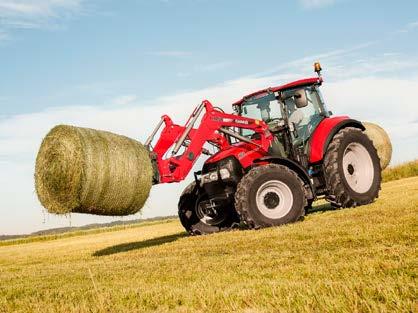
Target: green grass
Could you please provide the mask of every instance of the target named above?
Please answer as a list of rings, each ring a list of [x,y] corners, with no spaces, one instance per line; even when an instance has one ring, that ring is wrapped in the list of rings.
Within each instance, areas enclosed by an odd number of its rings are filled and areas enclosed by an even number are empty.
[[[187,237],[177,220],[98,233],[0,247],[0,312],[145,312],[150,311],[209,312],[417,312],[417,302],[418,176],[383,184],[379,200],[368,206],[332,211],[329,206],[321,206],[315,213],[309,214],[303,222],[270,229],[226,232],[207,236]]]
[[[108,227],[99,227],[90,229],[80,230],[69,230],[71,231],[61,233],[44,235],[31,235],[27,237],[18,238],[14,239],[0,241],[0,247],[4,246],[28,243],[34,242],[54,240],[59,239],[71,237],[95,234],[106,232],[118,231],[119,230],[148,226],[156,224],[160,224],[169,222],[175,220],[171,218],[169,219],[153,221],[136,222],[131,224],[126,224]]]
[[[413,161],[412,161],[395,166],[391,167],[389,167],[383,171],[382,176],[382,181],[385,182],[396,180],[409,177],[418,176],[418,159]]]

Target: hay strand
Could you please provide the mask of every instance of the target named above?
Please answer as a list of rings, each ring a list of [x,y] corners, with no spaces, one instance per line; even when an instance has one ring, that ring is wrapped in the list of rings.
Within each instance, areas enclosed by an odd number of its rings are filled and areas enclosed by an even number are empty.
[[[42,205],[51,213],[61,214],[72,213],[84,213],[102,215],[112,215],[116,216],[134,214],[140,210],[148,197],[152,182],[152,167],[148,152],[139,142],[129,138],[104,131],[65,125],[60,125],[53,128],[44,139],[37,156],[35,168],[35,186],[38,197]]]
[[[382,170],[386,168],[389,164],[391,160],[392,154],[392,145],[389,137],[385,130],[378,125],[373,123],[367,122],[362,122],[366,129],[365,132],[368,137],[372,140],[374,145],[377,150],[378,155],[380,159],[381,167]]]

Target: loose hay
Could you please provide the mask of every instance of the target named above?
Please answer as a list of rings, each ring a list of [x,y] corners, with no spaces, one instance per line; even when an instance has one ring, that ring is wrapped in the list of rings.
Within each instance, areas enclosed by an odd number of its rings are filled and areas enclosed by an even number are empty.
[[[102,215],[128,215],[138,212],[143,206],[148,197],[152,182],[152,166],[147,150],[138,142],[129,138],[104,131],[64,125],[60,125],[53,128],[44,139],[37,156],[35,170],[35,186],[38,197],[41,203],[50,213],[63,214],[74,212]]]
[[[389,164],[391,160],[392,152],[392,145],[389,137],[385,130],[379,126],[373,123],[367,122],[362,122],[366,129],[365,133],[372,141],[377,150],[381,165],[382,170],[386,168]]]

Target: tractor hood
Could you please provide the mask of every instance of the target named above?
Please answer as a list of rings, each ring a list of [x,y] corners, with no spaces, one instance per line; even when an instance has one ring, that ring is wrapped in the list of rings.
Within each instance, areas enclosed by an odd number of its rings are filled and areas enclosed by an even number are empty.
[[[253,145],[248,143],[241,142],[226,148],[228,149],[221,150],[206,160],[207,164],[211,163],[215,163],[220,161],[226,158],[233,157],[237,159],[243,168],[247,168],[253,164],[254,160],[258,159],[266,155],[262,150],[257,148]]]

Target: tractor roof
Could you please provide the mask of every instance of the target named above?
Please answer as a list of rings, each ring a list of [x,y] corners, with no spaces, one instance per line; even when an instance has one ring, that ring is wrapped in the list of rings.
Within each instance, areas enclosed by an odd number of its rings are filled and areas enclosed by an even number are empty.
[[[287,89],[299,87],[322,83],[322,77],[315,77],[311,78],[307,78],[295,81],[279,86],[266,88],[247,95],[245,96],[241,99],[233,103],[232,105],[240,105],[247,99],[260,94],[268,92],[275,92],[285,90]]]

